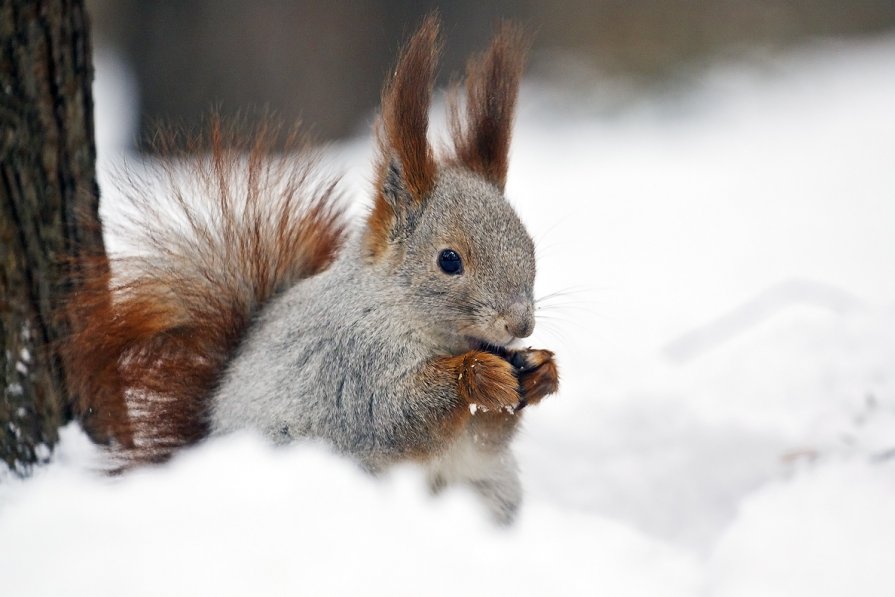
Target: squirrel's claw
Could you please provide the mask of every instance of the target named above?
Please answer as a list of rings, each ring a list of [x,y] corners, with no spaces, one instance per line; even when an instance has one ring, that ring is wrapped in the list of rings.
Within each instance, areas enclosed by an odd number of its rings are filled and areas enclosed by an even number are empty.
[[[503,410],[514,414],[528,405],[537,403],[546,396],[556,392],[558,388],[558,372],[553,353],[549,350],[529,349],[520,350],[502,350],[501,353],[478,351],[469,352],[463,359],[458,378],[460,393],[470,406],[470,412]]]
[[[470,406],[470,411],[474,413],[478,410],[493,411],[503,409],[514,411],[520,400],[518,380],[513,366],[506,360],[492,353],[480,351],[471,351],[463,358],[458,375],[458,389],[461,396]]]
[[[517,411],[529,404],[535,404],[548,395],[557,392],[559,378],[557,366],[552,352],[547,350],[526,349],[514,353],[509,361],[515,367],[519,383],[520,402]],[[517,366],[516,362],[522,360],[522,366]]]

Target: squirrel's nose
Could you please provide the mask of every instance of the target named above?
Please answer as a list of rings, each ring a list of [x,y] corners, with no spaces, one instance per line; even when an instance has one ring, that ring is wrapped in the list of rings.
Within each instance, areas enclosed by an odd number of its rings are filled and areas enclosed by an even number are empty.
[[[506,331],[516,338],[525,338],[532,334],[534,327],[533,305],[528,301],[517,301],[508,309],[504,318]]]

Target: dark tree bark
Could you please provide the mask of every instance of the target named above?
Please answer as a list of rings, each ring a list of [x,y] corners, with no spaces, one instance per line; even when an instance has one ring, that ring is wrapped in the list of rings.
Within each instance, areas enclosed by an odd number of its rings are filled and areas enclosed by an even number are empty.
[[[0,412],[0,458],[14,471],[25,474],[33,464],[46,459],[58,437],[58,428],[77,415],[77,397],[67,395],[61,342],[78,324],[65,312],[65,297],[78,282],[73,274],[82,255],[92,255],[93,263],[108,268],[99,224],[93,123],[91,47],[85,11],[82,0],[3,0],[0,4],[0,186]]]

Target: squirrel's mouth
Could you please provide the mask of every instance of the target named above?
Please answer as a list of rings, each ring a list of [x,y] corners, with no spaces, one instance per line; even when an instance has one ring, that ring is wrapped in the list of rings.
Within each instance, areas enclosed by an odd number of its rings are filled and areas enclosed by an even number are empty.
[[[467,337],[471,350],[479,350],[497,355],[506,358],[508,354],[508,346],[512,340],[504,344],[497,344],[493,342],[479,338],[471,337]]]

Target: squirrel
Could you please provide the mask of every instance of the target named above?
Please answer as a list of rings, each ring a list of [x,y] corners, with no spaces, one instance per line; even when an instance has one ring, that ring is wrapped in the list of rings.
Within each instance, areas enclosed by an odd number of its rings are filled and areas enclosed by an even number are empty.
[[[464,102],[456,88],[449,100],[451,148],[438,156],[428,140],[428,116],[441,44],[438,19],[430,15],[408,41],[384,87],[376,132],[377,146],[373,205],[362,226],[352,230],[333,180],[321,179],[313,153],[268,155],[269,143],[281,133],[262,124],[250,140],[236,143],[217,119],[212,123],[210,154],[170,161],[162,184],[129,176],[129,191],[149,249],[112,265],[116,274],[86,275],[73,302],[83,324],[67,344],[71,391],[80,397],[85,426],[102,421],[113,428],[119,450],[130,463],[157,463],[206,437],[250,427],[280,445],[307,438],[323,440],[374,473],[406,460],[423,463],[433,491],[454,483],[470,485],[500,522],[512,522],[522,496],[511,443],[525,408],[558,390],[558,372],[552,351],[510,347],[534,331],[534,242],[504,196],[512,123],[527,44],[518,26],[500,24],[487,50],[468,62]],[[174,214],[159,207],[160,187],[173,199]],[[124,395],[126,414],[115,404]]]

